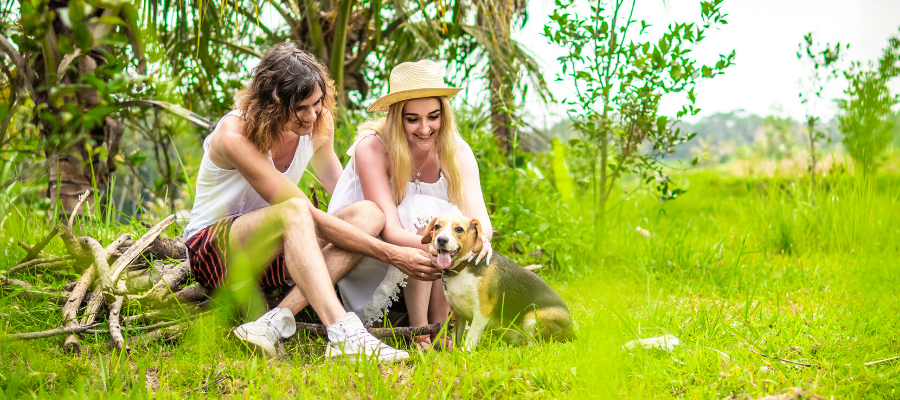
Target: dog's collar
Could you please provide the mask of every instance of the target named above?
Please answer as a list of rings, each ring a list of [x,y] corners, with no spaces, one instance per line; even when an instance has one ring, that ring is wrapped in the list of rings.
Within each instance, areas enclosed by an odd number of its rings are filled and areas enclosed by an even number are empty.
[[[461,266],[465,264],[467,261],[463,259],[456,260],[456,265],[449,268],[441,271],[442,277],[453,277],[457,275],[461,272],[462,268]]]

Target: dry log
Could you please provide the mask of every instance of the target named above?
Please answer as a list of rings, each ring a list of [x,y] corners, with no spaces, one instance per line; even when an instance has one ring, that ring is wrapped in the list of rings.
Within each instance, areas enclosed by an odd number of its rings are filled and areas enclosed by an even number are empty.
[[[111,307],[108,321],[109,325],[109,332],[115,347],[119,350],[124,350],[130,353],[130,350],[125,342],[125,338],[122,334],[121,326],[119,322],[120,318],[120,314],[124,300],[124,297],[117,295]]]
[[[45,338],[63,334],[73,334],[86,332],[95,325],[85,326],[61,327],[44,331],[13,334],[4,335],[0,335],[0,341],[13,340],[27,340]]]
[[[62,310],[62,319],[65,327],[73,327],[78,325],[77,318],[77,312],[84,298],[88,288],[92,281],[95,274],[95,268],[92,266],[85,270],[82,276],[77,282]],[[63,346],[63,350],[76,352],[79,350],[77,337],[71,333],[65,340]]]
[[[59,231],[58,227],[54,227],[40,242],[27,251],[27,253],[20,263],[30,261],[36,258],[41,252],[58,233]]]
[[[441,329],[444,323],[437,323],[419,327],[406,327],[384,328],[367,328],[370,334],[378,338],[397,337],[409,337],[427,334],[437,334]],[[317,334],[321,336],[327,336],[327,331],[325,326],[321,324],[315,324],[296,322],[297,330],[300,330]]]

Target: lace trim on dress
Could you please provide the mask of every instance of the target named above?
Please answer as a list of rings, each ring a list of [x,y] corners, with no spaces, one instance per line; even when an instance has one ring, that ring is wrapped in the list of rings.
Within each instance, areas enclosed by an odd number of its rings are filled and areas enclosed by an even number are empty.
[[[383,320],[384,312],[392,303],[399,300],[399,293],[402,287],[406,287],[406,281],[407,275],[394,266],[389,266],[387,274],[373,295],[371,302],[365,306],[361,310],[363,322],[366,324],[370,324],[374,322],[379,322]]]

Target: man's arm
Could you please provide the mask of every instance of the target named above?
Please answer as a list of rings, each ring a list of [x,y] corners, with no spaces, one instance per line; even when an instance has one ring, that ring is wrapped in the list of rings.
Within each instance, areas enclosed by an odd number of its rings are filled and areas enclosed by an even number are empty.
[[[315,141],[315,151],[310,161],[310,165],[321,183],[328,192],[332,194],[342,172],[342,168],[339,160],[334,151],[334,122],[331,113],[323,112],[320,117],[325,119],[325,130]]]

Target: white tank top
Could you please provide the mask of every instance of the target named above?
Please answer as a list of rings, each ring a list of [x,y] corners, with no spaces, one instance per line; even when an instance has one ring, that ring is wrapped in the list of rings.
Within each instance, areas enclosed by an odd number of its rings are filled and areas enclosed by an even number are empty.
[[[223,219],[241,215],[269,205],[252,187],[237,169],[221,169],[210,160],[208,151],[211,134],[204,141],[203,146],[204,152],[197,178],[195,199],[189,223],[185,229],[183,237],[185,241],[199,231],[208,226]],[[288,168],[283,174],[294,184],[298,184],[314,152],[313,142],[310,134],[300,137],[292,162]],[[240,110],[234,110],[222,117],[235,116],[240,117]],[[269,162],[275,167],[269,150]]]

